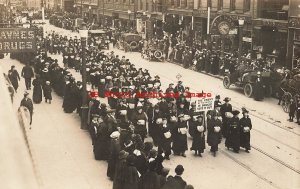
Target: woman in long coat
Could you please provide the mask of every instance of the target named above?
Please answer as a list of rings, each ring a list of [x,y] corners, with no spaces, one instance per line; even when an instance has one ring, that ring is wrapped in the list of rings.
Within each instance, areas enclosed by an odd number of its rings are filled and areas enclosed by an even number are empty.
[[[160,139],[157,141],[159,141],[158,146],[158,152],[159,154],[164,153],[165,155],[165,159],[169,160],[169,156],[171,153],[171,146],[172,138],[171,140],[172,135],[171,132],[172,132],[170,127],[168,123],[166,118],[163,118],[163,124],[158,128],[160,133],[159,136]]]
[[[222,135],[220,129],[222,125],[222,123],[218,118],[215,112],[214,111],[210,113],[212,118],[207,120],[207,128],[208,132],[207,141],[208,145],[211,146],[210,152],[211,151],[215,157],[218,150],[218,145],[221,141]]]
[[[119,138],[120,134],[117,130],[116,132],[114,132],[109,136],[111,137],[110,152],[108,161],[107,174],[107,176],[111,179],[109,180],[113,180],[115,175],[116,165],[118,160],[118,156],[121,150],[121,145],[120,147]]]
[[[235,153],[239,153],[240,145],[240,132],[241,130],[238,116],[239,112],[240,111],[233,111],[232,113],[234,116],[229,121],[228,135],[225,142],[225,146],[229,149],[229,148],[233,148],[233,149]]]
[[[252,129],[252,125],[251,120],[249,117],[248,112],[249,111],[245,110],[243,112],[243,118],[241,118],[239,124],[241,129],[240,134],[240,146],[245,149],[248,154],[250,149],[251,149],[250,142],[250,130]]]
[[[148,164],[148,170],[142,177],[140,181],[139,188],[140,189],[160,189],[160,176],[157,174],[156,169],[156,163],[157,162],[153,161]]]
[[[191,150],[193,150],[195,151],[195,155],[200,155],[198,156],[202,157],[201,153],[203,153],[205,148],[205,136],[206,128],[204,123],[203,116],[201,115],[197,117],[197,121],[193,122],[192,121],[190,126],[191,130],[191,133],[193,133],[192,138],[193,136],[193,140]]]
[[[42,100],[42,85],[39,75],[36,75],[36,78],[34,79],[32,83],[33,87],[33,96],[32,98],[34,103],[39,104]]]
[[[109,155],[110,136],[111,132],[110,134],[108,126],[102,119],[98,119],[100,124],[99,127],[96,140],[94,146],[94,151],[95,159],[98,160],[107,160]]]
[[[118,160],[116,164],[115,171],[115,173],[113,183],[113,189],[123,189],[124,187],[124,186],[126,175],[127,162],[126,159],[129,153],[123,150],[119,152],[118,156]]]
[[[176,126],[176,130],[174,133],[173,144],[172,149],[175,155],[180,155],[184,157],[186,157],[185,152],[188,148],[187,143],[187,123],[184,119],[184,115],[182,114],[178,116],[179,120],[179,121]]]

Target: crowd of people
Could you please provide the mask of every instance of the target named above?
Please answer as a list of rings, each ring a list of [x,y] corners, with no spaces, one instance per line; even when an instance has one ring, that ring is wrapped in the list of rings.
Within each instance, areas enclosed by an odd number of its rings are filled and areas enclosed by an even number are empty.
[[[248,153],[250,149],[250,132],[252,125],[246,109],[242,109],[243,118],[239,119],[239,111],[233,109],[230,103],[230,98],[226,97],[223,104],[217,94],[213,110],[206,112],[196,112],[196,104],[192,102],[189,87],[183,85],[183,80],[176,83],[170,83],[168,88],[163,89],[159,75],[151,76],[147,69],[137,68],[124,56],[120,58],[113,51],[107,54],[91,45],[87,49],[86,55],[87,67],[87,80],[90,85],[90,92],[97,91],[99,96],[89,96],[88,129],[90,133],[93,146],[94,155],[96,160],[104,160],[108,162],[107,176],[113,181],[114,188],[141,188],[166,189],[175,187],[182,188],[192,188],[181,177],[184,170],[183,165],[178,165],[175,170],[176,176],[167,176],[169,169],[163,166],[163,162],[169,160],[172,155],[186,157],[186,150],[192,150],[196,156],[202,157],[208,143],[211,154],[215,157],[223,135],[226,139],[225,146],[238,154],[242,147]],[[25,82],[27,90],[31,90],[31,78],[35,77],[32,82],[33,88],[33,103],[37,104],[42,101],[42,91],[46,101],[51,103],[51,88],[60,96],[64,98],[62,106],[65,113],[71,113],[75,111],[81,116],[82,96],[83,91],[81,81],[76,81],[69,70],[73,68],[81,72],[81,61],[78,62],[78,68],[72,64],[72,59],[64,60],[64,67],[61,67],[57,60],[51,58],[50,54],[57,53],[64,56],[67,49],[75,49],[80,40],[67,40],[61,36],[59,45],[64,42],[64,48],[49,45],[54,38],[45,37],[42,47],[46,47],[44,51],[39,51],[31,62],[34,69],[34,77],[31,73],[30,64],[24,67],[21,75],[25,78],[26,72],[30,73]],[[31,109],[33,114],[33,106],[26,91],[21,104]],[[161,94],[156,98],[150,98],[138,96],[139,93],[154,93]],[[81,56],[83,49],[77,48],[76,55]],[[188,146],[189,134],[192,138],[192,146]],[[101,102],[103,98],[108,98],[108,104]],[[19,80],[18,74],[14,74],[15,79]],[[47,36],[57,35],[53,33]],[[119,96],[115,94],[127,94]]]

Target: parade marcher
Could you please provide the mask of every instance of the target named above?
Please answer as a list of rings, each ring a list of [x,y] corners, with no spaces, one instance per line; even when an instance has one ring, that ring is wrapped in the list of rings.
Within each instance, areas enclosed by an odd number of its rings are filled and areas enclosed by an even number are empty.
[[[43,93],[45,98],[45,102],[51,104],[52,96],[52,88],[50,84],[50,81],[46,81],[45,85],[43,87]]]
[[[121,147],[119,141],[120,134],[117,130],[110,135],[111,138],[110,147],[109,153],[110,152],[108,161],[107,174],[107,176],[111,179],[109,180],[113,180],[115,175],[116,165],[118,161],[118,157],[121,150]]]
[[[34,109],[32,101],[28,96],[30,94],[26,91],[25,90],[24,97],[21,101],[20,106],[23,106],[27,108],[30,114],[30,126],[32,123],[33,109]]]
[[[90,124],[89,125],[89,131],[92,141],[92,145],[94,145],[97,138],[97,137],[99,126],[98,118],[101,117],[97,114],[92,114],[92,119]]]
[[[140,137],[141,135],[143,142],[146,137],[147,133],[148,118],[145,112],[143,111],[142,106],[138,106],[137,108],[137,112],[134,115],[133,124],[134,122],[135,127],[134,131],[135,133],[140,135]]]
[[[226,138],[225,145],[227,148],[228,149],[233,148],[233,150],[235,153],[239,153],[240,145],[240,133],[241,129],[239,121],[238,115],[240,112],[236,110],[235,110],[232,112],[233,116],[229,121],[228,134]]]
[[[126,160],[129,154],[129,153],[124,150],[121,150],[118,155],[118,160],[116,164],[115,173],[113,183],[113,189],[124,189],[124,187],[125,179],[127,178],[126,171],[127,166],[127,162]]]
[[[96,160],[107,160],[109,156],[109,151],[110,137],[111,133],[109,131],[108,125],[104,122],[102,118],[99,118],[98,120],[99,124],[99,128],[98,130],[97,137],[94,144],[94,155]]]
[[[40,78],[39,74],[38,76],[37,74],[36,77],[33,81],[32,83],[33,87],[33,94],[32,99],[34,103],[39,104],[42,100],[42,84]]]
[[[180,155],[184,157],[186,157],[185,152],[188,149],[187,144],[187,123],[184,119],[184,114],[180,114],[178,117],[179,121],[176,126],[177,133],[176,131],[174,134],[173,143],[172,150],[173,148],[174,155]]]
[[[192,124],[188,126],[191,127],[191,132],[193,133],[192,138],[193,136],[193,141],[191,149],[195,151],[195,155],[202,157],[201,153],[203,153],[205,148],[205,136],[206,128],[204,123],[204,119],[202,115],[200,115],[197,117],[197,121],[193,122],[190,123]]]
[[[157,119],[162,118],[162,114],[160,110],[158,105],[154,105],[154,107],[150,107],[147,114],[149,123],[148,131],[150,136],[152,137],[154,145],[157,145],[158,129]]]
[[[15,91],[17,92],[18,86],[19,88],[19,84],[18,82],[20,81],[20,77],[18,71],[16,70],[14,65],[12,66],[11,67],[11,68],[8,72],[8,77]]]
[[[171,146],[172,138],[171,140],[172,135],[171,133],[171,129],[167,122],[167,118],[162,118],[162,125],[161,125],[157,128],[159,131],[158,148],[158,153],[160,154],[164,153],[165,155],[165,159],[170,160],[169,155],[170,157],[171,151]]]
[[[297,103],[296,108],[297,106],[296,115],[297,122],[300,126],[300,96],[298,96],[297,99]]]
[[[31,90],[31,80],[34,76],[33,68],[28,64],[30,63],[27,63],[23,68],[21,74],[21,75],[25,80],[25,85],[27,90]]]
[[[222,117],[223,122],[222,133],[223,137],[227,138],[225,137],[227,137],[228,123],[229,119],[226,117],[226,113],[228,112],[232,112],[232,106],[229,102],[230,100],[231,99],[227,97],[222,101],[226,101],[225,102],[221,107],[220,110]]]
[[[64,95],[63,103],[62,107],[63,107],[65,113],[72,113],[75,109],[76,111],[77,105],[77,99],[78,101],[76,94],[76,85],[75,80],[74,78],[70,78],[68,82],[66,84]]]
[[[207,131],[208,129],[207,138],[207,142],[209,146],[211,146],[210,152],[211,151],[215,157],[218,150],[218,145],[220,144],[222,136],[221,131],[222,127],[222,123],[218,118],[215,111],[212,111],[208,117],[208,118],[211,117],[211,119],[208,119],[207,122]]]
[[[183,174],[184,170],[183,166],[181,165],[177,165],[175,169],[175,171],[176,175],[174,176],[169,176],[166,183],[165,184],[161,189],[185,189],[186,185],[187,185],[186,181],[183,180],[181,176]]]
[[[127,166],[125,168],[125,175],[124,173],[125,178],[122,189],[138,189],[139,179],[139,174],[135,166],[134,165],[135,159],[134,155],[129,154],[127,158],[126,157]]]
[[[264,96],[264,90],[265,92],[262,81],[261,80],[260,71],[258,75],[258,76],[253,88],[253,95],[255,100],[259,101],[263,100]]]
[[[250,149],[251,149],[250,142],[250,132],[252,128],[252,124],[248,114],[249,112],[244,107],[242,114],[243,112],[243,118],[242,118],[239,120],[239,124],[241,129],[240,134],[240,146],[245,149],[248,154]]]

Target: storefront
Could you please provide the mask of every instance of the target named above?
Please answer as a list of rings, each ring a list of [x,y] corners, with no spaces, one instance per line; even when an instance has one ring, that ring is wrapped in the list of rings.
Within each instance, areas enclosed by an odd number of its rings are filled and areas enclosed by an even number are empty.
[[[285,66],[286,62],[288,31],[288,25],[287,21],[274,20],[266,19],[256,19],[252,21],[253,27],[253,34],[252,34],[254,58],[265,58],[279,66]]]
[[[288,44],[287,63],[287,67],[291,69],[291,68],[295,68],[300,62],[300,18],[298,17],[290,17],[288,27],[289,27],[288,32]]]
[[[236,54],[239,49],[239,40],[242,40],[242,55],[247,54],[251,49],[252,45],[251,22],[251,17],[246,16],[230,15],[219,15],[213,19],[211,25],[210,29],[211,39],[211,50],[219,52],[222,56],[225,54]],[[239,26],[238,20],[244,20],[244,25],[240,26],[240,31]],[[239,31],[243,32],[242,33],[242,37],[243,38],[239,39]]]

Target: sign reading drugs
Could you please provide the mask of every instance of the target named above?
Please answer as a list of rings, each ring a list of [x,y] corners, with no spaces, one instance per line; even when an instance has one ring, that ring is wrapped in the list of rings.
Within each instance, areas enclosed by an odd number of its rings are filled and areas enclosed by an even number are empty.
[[[22,52],[35,52],[36,50],[36,37],[35,30],[23,28],[1,28],[0,31],[0,53]]]
[[[196,98],[195,104],[196,102],[196,108],[195,112],[199,112],[204,111],[213,110],[214,108],[214,97],[207,97],[203,98]]]

